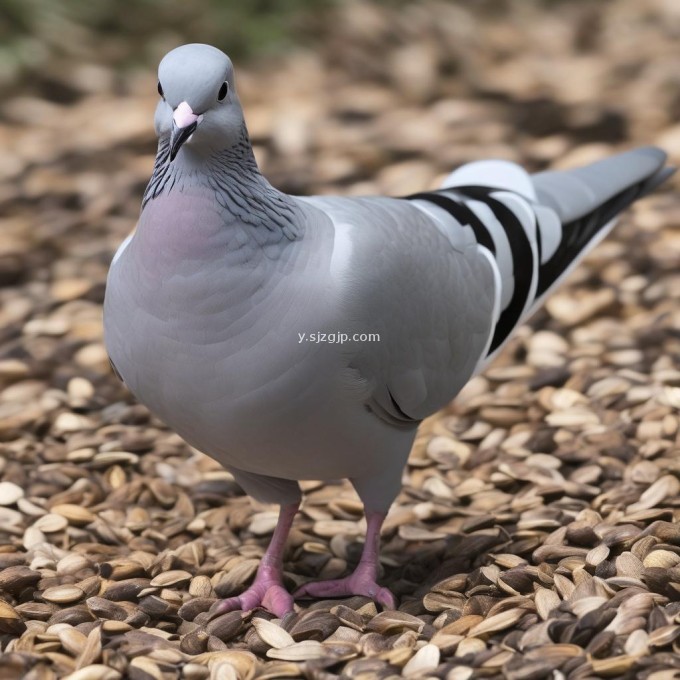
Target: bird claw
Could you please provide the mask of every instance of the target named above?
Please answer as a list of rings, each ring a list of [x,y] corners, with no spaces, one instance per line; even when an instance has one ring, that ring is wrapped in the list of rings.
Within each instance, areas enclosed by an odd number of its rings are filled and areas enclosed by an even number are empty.
[[[369,597],[386,609],[393,610],[397,608],[396,598],[389,589],[379,586],[372,575],[357,571],[345,578],[307,583],[296,590],[293,594],[294,599],[309,597],[309,598],[324,597],[337,598],[358,595]]]
[[[233,611],[249,611],[258,607],[262,607],[278,618],[280,618],[293,611],[294,603],[293,598],[281,583],[269,578],[256,579],[252,586],[238,596],[227,598],[216,603],[210,610],[211,618]]]

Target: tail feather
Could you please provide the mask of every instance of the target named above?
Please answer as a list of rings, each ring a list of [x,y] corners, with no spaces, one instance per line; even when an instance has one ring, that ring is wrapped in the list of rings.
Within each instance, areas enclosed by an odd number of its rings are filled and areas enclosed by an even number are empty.
[[[572,264],[581,260],[589,251],[613,226],[612,220],[635,201],[651,192],[675,172],[674,168],[663,167],[666,156],[662,151],[651,148],[644,148],[608,159],[584,168],[564,173],[555,173],[555,179],[560,175],[565,176],[571,173],[579,173],[579,178],[594,178],[599,176],[592,172],[584,172],[598,166],[598,172],[604,172],[609,168],[616,169],[616,165],[607,164],[607,161],[634,159],[637,152],[648,159],[652,156],[647,151],[659,151],[654,156],[656,162],[650,172],[649,163],[639,166],[632,184],[620,185],[617,192],[613,193],[609,187],[604,191],[606,198],[593,204],[589,202],[587,211],[577,208],[571,208],[570,213],[579,215],[568,221],[562,221],[561,236],[557,249],[549,259],[539,267],[536,298],[540,297],[554,285],[569,271]],[[557,184],[551,194],[547,194],[545,187],[541,187],[540,176],[537,176],[537,193],[539,200],[545,204],[555,203],[556,192],[560,190]],[[633,173],[628,171],[625,179],[629,180]],[[610,177],[606,180],[610,183],[614,180]],[[644,170],[647,174],[639,175]],[[619,180],[622,173],[617,173]]]
[[[450,215],[452,228],[470,227],[480,247],[485,248],[496,263],[501,284],[498,296],[501,302],[493,336],[490,341],[486,360],[480,360],[479,367],[485,365],[505,343],[513,329],[531,315],[547,295],[613,227],[616,216],[636,200],[654,190],[674,172],[674,168],[664,167],[666,153],[654,147],[645,147],[608,158],[585,167],[567,171],[553,171],[528,176],[516,165],[508,176],[507,163],[495,161],[474,163],[459,169],[448,177],[442,189],[405,197],[411,200],[433,204]],[[526,187],[528,182],[533,186],[535,193]]]
[[[641,198],[651,193],[673,175],[677,172],[677,168],[673,166],[667,166],[662,168],[656,173],[647,179],[643,184],[640,194],[637,198]]]
[[[556,212],[562,224],[570,223],[592,212],[605,203],[616,197],[622,190],[636,185],[652,176],[665,165],[666,153],[655,147],[643,147],[612,156],[583,167],[560,171],[547,171],[530,176],[536,192],[538,203],[551,208]]]

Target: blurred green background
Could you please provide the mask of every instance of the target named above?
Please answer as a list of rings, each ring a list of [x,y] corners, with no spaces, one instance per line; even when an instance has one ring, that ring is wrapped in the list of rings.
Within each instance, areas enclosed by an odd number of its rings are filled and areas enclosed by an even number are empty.
[[[337,0],[254,0],[247,2],[231,0],[80,0],[3,0],[0,4],[0,84],[16,83],[22,74],[29,73],[38,79],[31,84],[41,86],[41,72],[50,72],[72,59],[86,59],[92,63],[119,67],[148,65],[158,60],[164,52],[182,42],[192,41],[212,43],[228,49],[232,57],[243,58],[279,52],[302,40],[311,40],[315,34],[315,26],[324,11]]]

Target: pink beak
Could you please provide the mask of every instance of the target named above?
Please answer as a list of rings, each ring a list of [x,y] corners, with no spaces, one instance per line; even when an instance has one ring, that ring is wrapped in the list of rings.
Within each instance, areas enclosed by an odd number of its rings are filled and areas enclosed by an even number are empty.
[[[182,145],[189,139],[195,130],[199,120],[200,116],[194,113],[187,102],[183,100],[176,108],[173,113],[173,123],[170,138],[170,161],[173,161]]]
[[[184,128],[189,126],[197,121],[198,115],[194,113],[189,105],[185,100],[178,105],[173,114],[173,120],[178,128]]]

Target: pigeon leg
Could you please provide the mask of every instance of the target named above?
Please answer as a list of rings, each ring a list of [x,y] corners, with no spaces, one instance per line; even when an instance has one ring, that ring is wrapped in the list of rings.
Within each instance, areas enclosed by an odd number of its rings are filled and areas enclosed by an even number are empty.
[[[283,585],[283,556],[285,544],[290,531],[293,520],[299,507],[299,502],[281,505],[278,521],[269,545],[261,561],[253,584],[240,595],[225,599],[215,604],[211,610],[211,616],[216,616],[230,611],[239,610],[247,611],[261,606],[279,618],[293,610],[293,598]]]
[[[379,586],[376,581],[379,568],[379,556],[380,530],[386,515],[384,512],[369,512],[367,516],[367,533],[360,561],[353,573],[346,578],[308,583],[299,588],[294,594],[294,598],[315,597],[340,597],[356,595],[363,595],[371,598],[381,605],[384,609],[396,609],[396,600],[393,594],[386,588]]]

